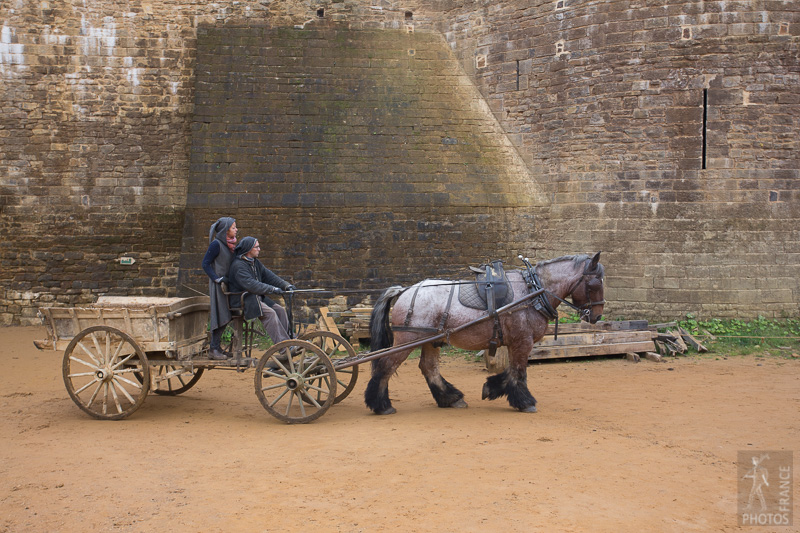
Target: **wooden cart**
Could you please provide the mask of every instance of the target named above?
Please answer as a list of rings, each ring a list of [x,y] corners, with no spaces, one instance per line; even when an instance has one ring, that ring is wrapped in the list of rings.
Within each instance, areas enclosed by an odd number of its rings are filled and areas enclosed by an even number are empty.
[[[33,341],[38,349],[64,350],[62,374],[69,395],[82,410],[95,418],[111,420],[127,418],[142,405],[149,392],[170,396],[181,394],[192,388],[207,369],[227,369],[242,372],[259,366],[256,378],[256,394],[265,408],[277,418],[290,423],[308,422],[319,417],[333,404],[342,400],[353,390],[357,377],[357,366],[350,366],[336,374],[333,364],[340,359],[352,359],[356,352],[341,336],[328,332],[313,332],[271,347],[259,358],[252,357],[261,323],[245,321],[234,309],[233,332],[227,347],[235,356],[225,361],[209,360],[207,324],[209,307],[209,297],[200,296],[188,298],[102,297],[92,306],[67,308],[41,307],[40,315],[48,333],[48,339]]]

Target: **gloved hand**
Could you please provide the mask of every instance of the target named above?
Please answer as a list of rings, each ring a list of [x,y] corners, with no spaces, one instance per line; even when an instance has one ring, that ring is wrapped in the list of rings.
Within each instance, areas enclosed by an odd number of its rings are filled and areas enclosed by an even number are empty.
[[[290,284],[290,285],[287,286],[285,290],[289,292],[296,290],[296,288],[295,286]]]
[[[225,278],[226,277],[220,277],[216,279],[215,278],[214,282],[219,285],[220,284],[226,281]]]
[[[277,287],[273,287],[270,293],[273,294],[280,295],[284,293],[285,292],[281,289]]]

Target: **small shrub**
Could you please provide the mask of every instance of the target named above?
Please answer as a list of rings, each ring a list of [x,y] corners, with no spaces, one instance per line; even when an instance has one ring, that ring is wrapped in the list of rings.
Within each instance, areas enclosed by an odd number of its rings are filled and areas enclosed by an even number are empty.
[[[736,354],[769,353],[769,354],[791,356],[791,354],[800,352],[800,318],[770,319],[760,316],[751,321],[745,321],[738,319],[716,319],[700,320],[691,314],[687,314],[685,320],[678,321],[678,325],[703,341],[710,349],[712,343],[715,351]],[[717,338],[712,342],[708,334],[712,335]]]

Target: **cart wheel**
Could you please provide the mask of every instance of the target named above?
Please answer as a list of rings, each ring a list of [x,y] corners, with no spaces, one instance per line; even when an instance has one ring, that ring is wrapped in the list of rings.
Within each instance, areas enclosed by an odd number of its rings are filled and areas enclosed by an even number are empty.
[[[141,406],[148,393],[150,381],[150,369],[145,354],[132,338],[124,332],[108,326],[96,326],[85,329],[75,336],[65,350],[62,367],[62,372],[67,391],[75,403],[84,411],[95,418],[109,420],[118,420],[129,416]],[[137,373],[142,379],[141,383],[134,377]]]
[[[202,376],[204,372],[204,368],[191,368],[178,365],[154,365],[151,370],[155,375],[153,380],[156,388],[152,390],[155,394],[169,396],[175,396],[184,393],[193,387]],[[137,375],[137,379],[141,376]]]
[[[256,368],[255,379],[255,392],[265,409],[276,418],[288,423],[305,423],[313,421],[323,415],[335,401],[337,384],[335,370],[332,363],[324,351],[310,343],[295,339],[291,339],[279,343],[269,348],[261,358]]]
[[[322,349],[331,360],[336,370],[336,377],[338,384],[337,391],[340,391],[333,402],[337,404],[346,398],[352,391],[355,387],[358,375],[358,365],[348,367],[340,369],[336,368],[338,362],[350,358],[356,358],[356,353],[351,344],[338,334],[326,331],[312,331],[302,335],[299,339],[307,341]]]

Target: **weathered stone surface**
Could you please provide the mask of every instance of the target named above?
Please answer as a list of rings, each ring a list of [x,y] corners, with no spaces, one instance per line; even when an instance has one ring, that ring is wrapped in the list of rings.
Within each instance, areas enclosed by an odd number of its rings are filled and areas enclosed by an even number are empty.
[[[315,4],[248,0],[201,3],[179,0],[120,3],[98,0],[88,3],[3,1],[0,13],[0,324],[30,322],[39,304],[75,305],[103,294],[176,294],[182,282],[202,286],[197,264],[210,220],[222,214],[238,216],[243,230],[269,240],[276,269],[314,283],[361,287],[412,280],[495,254],[509,260],[524,245],[537,258],[602,249],[609,274],[608,315],[671,318],[690,312],[732,317],[797,315],[800,193],[800,5],[777,1],[763,7],[706,1],[572,3],[568,2],[412,0],[405,5],[348,0]],[[132,266],[119,265],[121,255],[137,259]],[[520,183],[528,181],[534,191],[520,195]],[[552,204],[540,210],[539,192]]]
[[[254,235],[262,242],[264,260],[275,270],[305,286],[380,288],[396,282],[413,282],[422,277],[455,273],[469,263],[478,263],[495,256],[509,258],[534,246],[537,227],[510,228],[508,220],[530,220],[547,205],[540,189],[438,34],[394,31],[354,31],[344,28],[297,30],[216,27],[198,29],[198,72],[192,128],[192,160],[183,243],[180,283],[201,289],[208,281],[198,266],[207,246],[208,227],[221,213],[235,216],[242,235]],[[220,50],[218,42],[233,43]]]
[[[679,317],[688,312],[721,316],[796,315],[800,291],[797,269],[784,262],[796,257],[798,242],[800,137],[787,132],[800,128],[800,61],[797,54],[800,10],[796,5],[772,4],[766,12],[727,10],[715,2],[631,3],[613,0],[602,4],[544,2],[534,6],[517,2],[503,2],[504,9],[494,9],[490,3],[436,3],[438,9],[450,8],[438,26],[488,101],[526,162],[541,172],[536,179],[555,194],[548,231],[560,237],[543,252],[549,256],[572,250],[602,249],[609,269],[609,313],[631,316]],[[519,89],[501,80],[517,73],[514,58],[526,51],[532,58]],[[512,24],[516,31],[536,37],[532,44],[515,40],[506,31]],[[772,279],[777,286],[768,295],[755,279]],[[502,55],[490,53],[498,39],[506,44]],[[654,288],[647,296],[630,288],[641,286]],[[748,294],[736,299],[723,288]],[[477,69],[474,56],[488,54]],[[782,179],[781,169],[791,170],[791,179]]]

